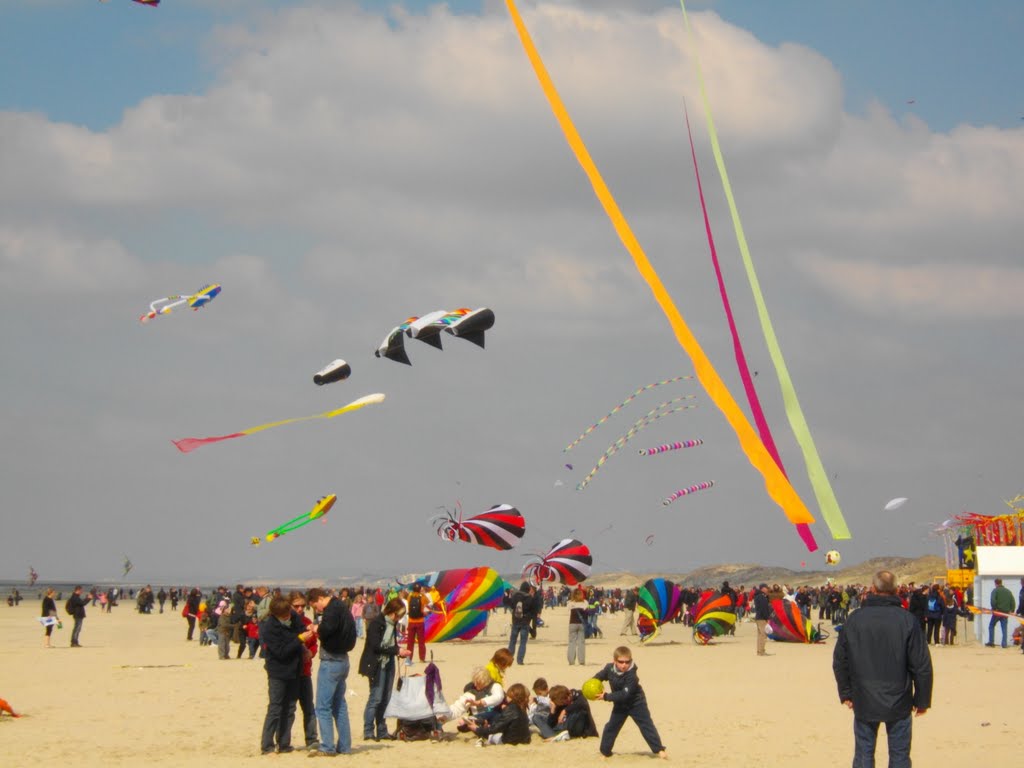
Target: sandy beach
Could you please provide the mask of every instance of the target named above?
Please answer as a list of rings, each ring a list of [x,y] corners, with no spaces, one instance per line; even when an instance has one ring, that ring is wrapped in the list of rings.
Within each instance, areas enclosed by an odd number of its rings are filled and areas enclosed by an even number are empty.
[[[306,753],[260,757],[258,739],[266,704],[266,677],[260,660],[218,661],[215,648],[185,642],[186,622],[176,613],[141,615],[125,604],[109,615],[90,609],[81,635],[82,649],[69,649],[70,623],[55,633],[55,648],[43,649],[36,600],[0,610],[0,694],[25,716],[20,719],[0,718],[0,740],[5,768],[50,764],[73,766],[180,766],[198,760],[205,766],[235,766],[262,763],[301,763]],[[695,645],[683,625],[671,625],[650,645],[631,644],[655,722],[675,764],[734,766],[769,765],[816,768],[849,764],[852,758],[852,715],[838,703],[831,668],[833,640],[815,646],[769,643],[770,658],[755,657],[755,625],[743,621],[735,635],[706,648]],[[1015,704],[1019,696],[1020,650],[988,649],[972,641],[964,646],[932,648],[936,677],[933,709],[915,722],[913,757],[918,765],[934,766],[984,751],[987,766],[1011,766],[1019,761],[1019,734],[1024,728],[1024,715]],[[576,688],[610,658],[620,639],[621,614],[601,617],[605,638],[588,641],[586,667],[566,664],[567,611],[545,611],[546,625],[529,645],[525,666],[513,666],[506,680],[530,685],[537,676]],[[355,752],[350,758],[368,766],[440,764],[450,768],[476,768],[483,755],[465,735],[444,743],[377,743],[361,741],[361,718],[367,682],[352,672],[349,701]],[[492,616],[489,635],[472,642],[431,645],[449,701],[502,642],[507,619],[501,611]],[[510,766],[533,766],[552,760],[576,764],[599,759],[596,739],[547,744],[536,737],[529,747],[487,746],[486,759]],[[653,759],[632,722],[625,724],[612,762],[625,765],[647,763]],[[595,702],[592,709],[599,729],[604,726],[611,705]],[[885,765],[884,737],[879,746],[879,765]],[[301,727],[295,726],[296,745],[301,743]]]

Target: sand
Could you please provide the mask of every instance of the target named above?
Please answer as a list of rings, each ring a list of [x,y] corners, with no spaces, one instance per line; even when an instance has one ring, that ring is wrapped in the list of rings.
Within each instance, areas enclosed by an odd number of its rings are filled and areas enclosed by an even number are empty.
[[[90,608],[81,637],[82,649],[69,649],[70,624],[55,633],[55,648],[43,649],[36,600],[16,608],[0,607],[0,695],[26,716],[16,720],[0,717],[0,764],[6,768],[29,766],[232,766],[303,763],[306,753],[259,756],[259,736],[266,705],[266,679],[261,660],[217,660],[215,648],[185,642],[186,621],[174,613],[140,615],[125,604],[109,615]],[[814,767],[848,765],[852,758],[852,714],[838,703],[831,668],[833,640],[816,647],[769,642],[769,658],[755,657],[755,625],[743,622],[733,636],[708,647],[695,646],[683,625],[669,625],[655,643],[631,646],[654,718],[673,763],[688,765]],[[912,758],[921,766],[936,766],[982,754],[987,766],[1017,765],[1024,713],[1019,705],[1022,653],[971,643],[932,649],[936,678],[933,710],[915,721]],[[600,759],[596,738],[548,744],[536,737],[530,746],[476,748],[466,735],[445,743],[377,743],[361,741],[362,712],[368,683],[352,672],[349,701],[355,754],[339,758],[370,766],[442,765],[446,768],[479,768],[482,761],[534,768],[553,760],[571,766]],[[566,661],[567,611],[546,611],[547,625],[529,645],[525,665],[511,668],[507,681],[530,685],[536,677],[577,687],[604,663],[618,644],[621,615],[605,615],[600,621],[606,637],[587,642],[587,666],[569,666]],[[486,661],[505,639],[497,635],[509,622],[501,612],[492,617],[490,635],[469,642],[432,646],[450,700],[466,683],[473,667]],[[613,765],[651,764],[653,759],[634,725],[628,721],[617,742]],[[607,719],[610,705],[595,701],[593,708],[599,730]],[[880,767],[885,765],[884,737],[878,751]],[[295,744],[302,743],[301,726],[295,725]]]

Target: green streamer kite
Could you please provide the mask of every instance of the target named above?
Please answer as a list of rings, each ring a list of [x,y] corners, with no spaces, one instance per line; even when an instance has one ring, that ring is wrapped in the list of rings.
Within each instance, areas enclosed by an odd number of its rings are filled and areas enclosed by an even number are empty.
[[[851,535],[820,458],[798,399],[769,316],[749,250],[729,180],[714,124],[693,34],[686,11],[684,0],[680,0],[685,25],[690,41],[712,149],[730,211],[743,263],[753,296],[765,341],[776,372],[782,394],[785,411],[794,435],[802,451],[809,478],[823,517],[834,539],[850,539]]]

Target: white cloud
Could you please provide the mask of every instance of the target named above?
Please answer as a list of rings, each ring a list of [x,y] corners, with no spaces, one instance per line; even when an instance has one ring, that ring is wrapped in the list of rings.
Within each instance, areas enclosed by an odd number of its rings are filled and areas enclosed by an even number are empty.
[[[676,480],[616,458],[585,495],[550,496],[562,445],[637,386],[689,368],[565,144],[500,3],[480,16],[369,14],[345,3],[238,17],[206,42],[217,75],[208,89],[190,95],[153,95],[127,109],[121,122],[102,132],[49,121],[39,114],[0,113],[0,334],[16,365],[4,367],[4,424],[31,437],[32,452],[5,452],[7,499],[29,505],[55,454],[97,486],[118,484],[123,501],[90,486],[81,503],[127,516],[138,498],[197,498],[174,522],[203,529],[196,562],[228,563],[228,540],[246,544],[250,524],[276,521],[281,509],[340,486],[367,540],[415,530],[421,511],[449,501],[458,480],[482,506],[504,498],[520,505],[544,536],[638,509]],[[888,430],[914,436],[923,422],[936,442],[976,429],[989,472],[1013,477],[1012,388],[972,396],[972,408],[946,416],[936,404],[976,383],[1019,381],[1019,365],[1006,357],[1021,312],[1020,217],[1024,132],[964,126],[943,135],[874,107],[858,118],[843,113],[842,75],[818,53],[795,45],[768,46],[709,12],[690,15],[732,184],[771,314],[827,466],[851,480],[838,490],[843,503],[861,509],[877,477],[856,477],[861,468],[927,487],[899,489],[941,506],[962,456],[887,448]],[[708,142],[688,41],[678,8],[623,10],[623,3],[524,6],[529,28],[598,166],[701,342],[731,385],[737,377],[707,254],[680,105],[687,98],[714,232],[748,355],[791,477],[806,492],[747,290]],[[685,470],[719,481],[693,516],[658,520],[666,539],[721,541],[740,510],[766,508],[763,492],[716,411],[703,403],[678,421],[661,420],[652,439],[704,436],[708,446]],[[407,316],[456,305],[493,306],[499,316],[485,351],[451,340],[442,353],[416,345],[411,370],[371,356],[384,333]],[[371,390],[389,393],[380,410],[179,457],[167,440],[325,410]],[[195,288],[216,280],[225,291],[209,308],[140,327],[134,320],[156,296]],[[469,553],[409,544],[402,535],[403,570],[448,565]],[[312,561],[360,560],[358,547],[340,554],[333,530],[308,541]],[[353,363],[352,380],[314,389],[310,375],[336,356]],[[760,558],[766,542],[759,537],[708,557]],[[148,554],[171,571],[180,563],[161,543]],[[107,546],[82,525],[82,552]],[[798,546],[780,522],[778,551]],[[589,466],[604,446],[593,443],[577,462]],[[54,302],[77,311],[51,323]],[[71,428],[49,421],[55,401]],[[235,516],[239,493],[251,502]]]
[[[811,272],[835,295],[864,311],[881,315],[903,314],[922,319],[940,317],[1018,317],[1024,314],[1024,268],[981,267],[968,264],[939,264],[927,263],[905,267],[862,261],[817,259],[808,261]]]

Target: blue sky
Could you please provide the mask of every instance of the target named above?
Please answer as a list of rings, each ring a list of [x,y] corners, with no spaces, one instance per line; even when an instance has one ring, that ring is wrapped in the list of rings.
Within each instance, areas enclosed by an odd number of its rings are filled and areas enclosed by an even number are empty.
[[[1019,84],[1024,81],[1024,58],[1018,54],[1024,28],[1024,4],[1013,0],[993,0],[969,5],[948,0],[870,0],[866,2],[778,0],[771,2],[719,0],[688,4],[690,12],[712,8],[726,20],[749,30],[764,42],[775,45],[793,41],[810,47],[828,57],[843,75],[847,109],[859,114],[871,100],[879,100],[895,114],[912,113],[926,121],[933,130],[946,131],[961,123],[1014,127],[1024,116]],[[125,0],[102,3],[85,0],[1,0],[0,5],[0,108],[43,111],[49,118],[101,129],[119,121],[122,111],[152,93],[199,93],[213,77],[205,46],[210,28],[250,15],[306,4],[284,0],[252,0],[245,3],[191,0],[165,0],[159,8],[145,8]],[[479,0],[448,2],[453,12],[476,13],[482,8]],[[419,13],[435,4],[427,0],[408,0],[400,5]],[[397,3],[363,1],[363,8],[385,10]],[[644,6],[679,7],[676,3],[647,1]]]

